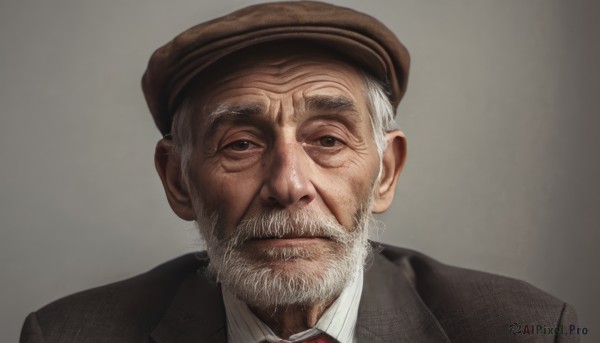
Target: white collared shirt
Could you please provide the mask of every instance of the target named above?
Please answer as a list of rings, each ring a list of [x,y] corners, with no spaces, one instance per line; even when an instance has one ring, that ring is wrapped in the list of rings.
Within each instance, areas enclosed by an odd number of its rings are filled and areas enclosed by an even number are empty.
[[[341,343],[357,343],[355,328],[363,284],[363,272],[361,267],[353,280],[323,314],[314,327],[302,332],[290,336],[289,340],[284,340],[280,338],[264,323],[249,310],[248,306],[226,290],[222,288],[224,303],[226,311],[228,343],[245,343],[266,341],[271,343],[280,342],[296,342],[313,336],[323,331]]]

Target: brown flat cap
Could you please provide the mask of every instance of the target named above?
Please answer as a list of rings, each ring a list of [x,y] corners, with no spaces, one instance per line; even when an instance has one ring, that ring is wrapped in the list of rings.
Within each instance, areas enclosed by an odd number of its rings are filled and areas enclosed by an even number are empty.
[[[350,9],[313,1],[291,1],[260,4],[244,8],[222,17],[195,26],[180,34],[167,44],[155,51],[151,57],[146,71],[142,79],[142,88],[150,110],[159,129],[163,135],[170,132],[172,117],[180,103],[182,94],[188,84],[203,70],[223,57],[243,48],[267,42],[293,40],[305,40],[324,45],[351,59],[390,88],[390,98],[395,111],[406,89],[409,64],[409,55],[407,50],[392,32],[378,20],[370,16]]]

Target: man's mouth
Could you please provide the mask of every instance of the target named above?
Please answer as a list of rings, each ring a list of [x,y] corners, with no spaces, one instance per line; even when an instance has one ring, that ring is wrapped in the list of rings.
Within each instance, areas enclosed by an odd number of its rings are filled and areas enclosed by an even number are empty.
[[[329,240],[329,237],[319,236],[307,236],[290,234],[288,235],[268,237],[261,237],[249,239],[247,242],[252,245],[255,245],[267,248],[277,248],[296,247],[307,246],[321,243],[325,240]]]

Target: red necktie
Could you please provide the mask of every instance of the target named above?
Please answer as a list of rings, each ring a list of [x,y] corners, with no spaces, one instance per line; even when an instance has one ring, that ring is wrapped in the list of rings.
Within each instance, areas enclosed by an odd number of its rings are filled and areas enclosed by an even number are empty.
[[[324,333],[319,334],[319,335],[311,337],[301,342],[304,343],[337,343],[339,342],[325,333]]]

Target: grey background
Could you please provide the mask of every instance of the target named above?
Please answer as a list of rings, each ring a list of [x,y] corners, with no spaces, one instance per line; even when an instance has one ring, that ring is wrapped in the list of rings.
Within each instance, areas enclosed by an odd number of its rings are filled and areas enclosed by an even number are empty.
[[[373,14],[396,32],[412,53],[413,61],[408,94],[400,107],[398,120],[409,139],[409,158],[400,180],[393,208],[380,219],[388,224],[379,240],[416,249],[448,263],[524,279],[576,306],[582,323],[590,332],[584,341],[597,341],[600,336],[598,254],[600,219],[600,132],[600,38],[600,1],[515,0],[479,1],[408,0],[404,1],[334,1]],[[202,246],[191,224],[177,219],[169,208],[153,166],[153,147],[159,137],[141,95],[139,81],[151,52],[187,27],[255,1],[131,1],[5,0],[0,3],[0,171],[0,222],[2,226],[0,248],[0,330],[2,341],[16,341],[25,314],[63,295],[137,274],[169,259]]]

